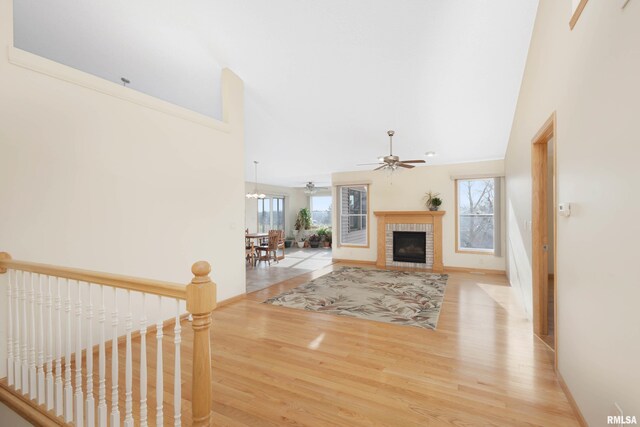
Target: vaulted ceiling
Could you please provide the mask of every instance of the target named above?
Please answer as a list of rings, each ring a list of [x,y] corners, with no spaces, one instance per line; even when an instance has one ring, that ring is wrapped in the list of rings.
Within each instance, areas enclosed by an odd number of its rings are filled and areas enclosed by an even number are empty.
[[[244,80],[246,89],[246,180],[253,180],[253,160],[259,160],[261,182],[299,187],[309,180],[327,184],[331,172],[364,169],[355,164],[373,162],[388,151],[387,129],[395,129],[394,152],[404,158],[422,159],[426,151],[436,151],[436,157],[425,159],[430,163],[447,163],[502,158],[506,148],[536,12],[538,0],[269,0],[111,1],[107,2],[14,0],[15,46],[117,82],[123,75],[131,80],[131,87],[214,117],[220,117],[220,70],[228,66]]]

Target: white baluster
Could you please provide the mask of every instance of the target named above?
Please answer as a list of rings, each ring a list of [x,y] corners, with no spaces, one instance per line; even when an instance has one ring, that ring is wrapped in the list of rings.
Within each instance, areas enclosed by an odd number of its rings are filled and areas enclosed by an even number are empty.
[[[156,351],[157,355],[156,370],[157,370],[156,377],[156,425],[160,426],[164,424],[163,411],[163,359],[162,355],[163,351],[162,347],[163,331],[163,323],[160,315],[158,316],[158,320],[156,324],[156,338],[157,342]],[[162,313],[162,301],[161,297],[158,297],[159,309],[159,313]]]
[[[20,292],[23,273],[20,271],[14,271],[14,280],[13,303],[15,315],[15,324],[14,347],[14,366],[13,366],[15,390],[21,390],[22,386],[21,375],[20,371],[21,367],[20,348],[21,350],[21,328],[20,305]]]
[[[114,294],[113,302],[114,310],[112,314],[112,325],[113,329],[112,346],[112,405],[110,417],[110,427],[119,427],[120,423],[120,415],[118,405],[119,404],[118,397],[118,327],[117,292],[116,288],[113,288],[113,296]]]
[[[29,390],[28,345],[28,329],[29,327],[27,321],[27,289],[29,280],[26,272],[23,272],[22,277],[22,285],[20,297],[22,308],[22,327],[21,350],[21,377],[22,391],[24,395],[29,395]]]
[[[174,343],[175,347],[174,384],[174,427],[181,427],[181,361],[180,356],[181,330],[180,317],[179,300],[175,299],[176,310],[176,314],[174,332]]]
[[[32,272],[31,277],[31,284],[29,294],[29,314],[30,318],[29,323],[29,396],[32,400],[36,399],[38,394],[37,385],[36,354],[36,322],[35,318],[36,306],[35,304],[36,300],[36,294],[35,290],[38,279],[38,275]]]
[[[131,302],[131,292],[127,289],[128,309],[125,319],[126,341],[126,350],[125,385],[125,412],[124,427],[133,427],[132,402],[132,359],[131,336],[132,323]]]
[[[147,322],[145,305],[146,301],[146,294],[142,293],[142,302],[140,324],[140,335],[141,339],[140,356],[140,427],[147,427],[148,423],[147,418],[148,413],[147,404],[147,366],[146,343],[146,337],[147,329],[146,320]]]
[[[56,294],[55,303],[56,319],[55,348],[55,414],[58,416],[62,416],[64,412],[64,400],[62,374],[62,312],[61,283],[62,279],[58,278],[56,281]]]
[[[92,333],[93,321],[92,288],[91,283],[87,283],[88,289],[87,322],[87,335],[86,358],[86,370],[87,374],[86,381],[86,396],[85,407],[86,423],[87,427],[94,427],[95,423],[95,404],[93,392],[93,340]]]
[[[105,338],[105,326],[106,314],[105,303],[104,286],[100,285],[101,293],[101,305],[98,314],[98,318],[100,325],[99,359],[99,374],[98,419],[98,427],[107,427],[107,415],[106,392],[106,371]]]
[[[53,365],[54,340],[53,329],[52,291],[51,282],[56,279],[47,275],[47,290],[46,299],[47,333],[47,341],[46,374],[46,406],[47,410],[54,410],[54,388]]]
[[[13,352],[14,348],[13,343],[13,331],[12,306],[13,302],[12,295],[12,270],[8,270],[8,280],[7,295],[8,309],[7,314],[8,318],[7,323],[7,382],[9,386],[14,386],[14,377],[13,373],[14,367],[14,363]]]
[[[43,275],[39,275],[36,299],[37,303],[37,337],[38,341],[37,348],[37,401],[39,405],[45,404],[45,383],[44,360],[44,299],[42,282],[48,279]]]
[[[72,348],[71,344],[72,340],[71,325],[72,320],[71,307],[71,285],[68,279],[66,281],[67,294],[65,302],[66,324],[65,347],[66,347],[65,360],[65,368],[64,391],[64,418],[65,422],[69,423],[73,421],[73,391],[71,381],[72,372],[71,371],[71,360]]]
[[[84,419],[83,412],[84,401],[82,383],[82,334],[81,321],[82,317],[81,282],[77,280],[77,291],[78,293],[76,305],[76,327],[75,342],[76,346],[75,357],[75,366],[76,370],[75,381],[75,409],[74,422],[77,427],[82,427]]]

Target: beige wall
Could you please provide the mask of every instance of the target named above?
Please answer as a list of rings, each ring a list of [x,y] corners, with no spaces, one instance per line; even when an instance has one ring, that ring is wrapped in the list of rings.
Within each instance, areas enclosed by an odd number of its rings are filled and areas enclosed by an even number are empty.
[[[638,194],[640,145],[640,1],[632,0],[623,11],[617,1],[589,1],[574,30],[568,28],[572,0],[541,0],[506,157],[509,246],[509,272],[512,284],[520,291],[530,312],[531,308],[531,232],[525,225],[531,218],[531,139],[552,112],[557,111],[557,182],[560,202],[572,202],[572,216],[557,218],[558,236],[556,275],[558,286],[558,330],[559,369],[591,426],[604,425],[614,401],[618,402],[626,414],[640,416],[640,309],[640,285],[636,269],[640,231]]]
[[[21,417],[4,404],[0,403],[0,426],[23,427],[32,427],[33,424],[29,423],[28,421]]]
[[[295,220],[300,209],[309,207],[309,198],[302,188],[284,187],[260,184],[259,191],[269,196],[285,196],[285,231],[287,237],[294,232]],[[257,199],[245,199],[245,228],[248,228],[251,233],[257,231],[257,208],[258,204]],[[245,193],[254,191],[255,186],[255,182],[245,182]]]
[[[218,283],[218,300],[229,298],[245,292],[245,272],[243,252],[244,179],[243,82],[228,70],[224,71],[222,86],[225,124],[87,74],[12,48],[11,1],[1,1],[0,9],[0,249],[19,259],[185,283],[191,279],[190,266],[195,260],[204,259],[212,264],[212,278]],[[166,319],[175,313],[169,304]],[[224,152],[225,162],[215,161]]]
[[[454,212],[455,202],[454,197],[455,185],[452,176],[470,176],[486,174],[502,175],[504,171],[504,164],[502,160],[489,161],[448,165],[419,167],[409,170],[396,171],[391,176],[385,171],[365,171],[336,173],[332,174],[332,186],[338,185],[364,183],[370,184],[370,208],[371,216],[369,248],[345,248],[334,245],[333,252],[334,258],[367,261],[376,261],[377,221],[371,212],[379,210],[424,210],[424,196],[427,191],[439,192],[443,201],[442,210],[447,211],[443,218],[443,258],[445,266],[505,270],[505,258],[502,256],[455,253],[455,221]],[[334,229],[336,229],[336,215],[334,210]]]

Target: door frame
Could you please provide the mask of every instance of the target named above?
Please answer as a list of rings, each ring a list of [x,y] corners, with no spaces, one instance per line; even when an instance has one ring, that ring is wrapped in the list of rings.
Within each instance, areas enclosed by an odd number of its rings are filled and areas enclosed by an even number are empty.
[[[548,254],[544,250],[543,245],[553,244],[554,270],[554,283],[553,287],[554,297],[554,337],[555,365],[557,368],[558,341],[557,294],[558,281],[557,266],[557,124],[556,112],[554,111],[533,138],[531,155],[532,165],[531,175],[532,181],[532,268],[533,312],[533,327],[535,335],[542,336],[548,334]],[[553,138],[553,186],[553,236],[548,236],[548,142]]]

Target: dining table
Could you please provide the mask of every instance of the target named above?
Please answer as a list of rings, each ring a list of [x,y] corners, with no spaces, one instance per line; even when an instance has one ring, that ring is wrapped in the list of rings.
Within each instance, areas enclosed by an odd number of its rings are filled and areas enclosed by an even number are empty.
[[[251,264],[254,265],[258,262],[257,254],[258,255],[255,248],[260,245],[263,239],[268,238],[269,234],[267,233],[262,233],[259,232],[255,233],[245,233],[245,245],[249,247],[251,240],[255,240],[255,244],[251,245],[252,249],[251,248],[251,253],[247,254],[247,261],[251,261]]]
[[[259,243],[261,239],[268,238],[269,234],[267,233],[246,233],[245,235],[245,239],[248,240],[254,240],[254,239]]]

